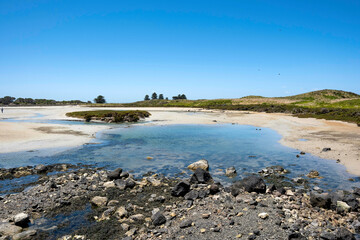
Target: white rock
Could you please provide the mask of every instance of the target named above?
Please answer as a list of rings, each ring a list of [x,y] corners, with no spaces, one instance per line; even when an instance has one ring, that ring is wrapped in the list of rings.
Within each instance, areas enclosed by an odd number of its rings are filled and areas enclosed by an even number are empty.
[[[263,218],[261,219],[265,219],[269,217],[268,213],[264,212],[263,212],[259,214],[258,213],[258,217]]]
[[[106,197],[96,196],[91,199],[91,203],[95,205],[100,207],[101,206],[105,206],[107,204],[108,198]]]
[[[188,167],[189,169],[194,171],[198,168],[202,168],[204,170],[208,171],[209,169],[209,165],[207,160],[203,159],[201,160],[200,160],[189,165]]]
[[[116,187],[114,182],[112,181],[107,181],[109,182],[106,182],[102,185],[106,188],[109,188]]]

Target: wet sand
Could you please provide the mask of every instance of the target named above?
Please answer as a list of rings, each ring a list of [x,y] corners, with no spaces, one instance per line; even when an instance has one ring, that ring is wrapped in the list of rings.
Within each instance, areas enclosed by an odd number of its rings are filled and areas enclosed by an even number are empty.
[[[233,111],[225,111],[179,108],[131,108],[149,111],[153,115],[143,123],[149,125],[184,124],[214,124],[229,123],[250,125],[270,128],[278,132],[282,137],[281,144],[327,159],[338,160],[347,168],[348,172],[360,176],[360,128],[354,124],[337,121],[331,121],[308,118],[297,118],[286,114],[272,113],[261,113]],[[61,147],[70,147],[82,145],[91,142],[97,132],[111,128],[114,125],[73,125],[25,122],[0,122],[0,140],[1,146],[0,153],[34,150]],[[103,108],[90,108],[75,106],[58,106],[56,107],[21,107],[6,108],[0,118],[14,118],[18,120],[34,119],[49,120],[75,120],[64,115],[68,112],[94,110]],[[331,148],[331,151],[323,152],[322,148]],[[119,110],[124,108],[104,108]]]

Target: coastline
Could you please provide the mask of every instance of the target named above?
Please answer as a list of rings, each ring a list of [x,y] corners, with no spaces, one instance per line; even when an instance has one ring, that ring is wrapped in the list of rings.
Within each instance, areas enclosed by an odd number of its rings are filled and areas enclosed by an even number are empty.
[[[270,128],[278,132],[282,137],[280,143],[284,145],[325,159],[338,160],[344,165],[349,173],[360,176],[360,128],[350,123],[309,118],[298,118],[287,114],[273,113],[265,113],[216,110],[208,110],[189,108],[92,108],[76,106],[58,106],[54,107],[26,107],[6,108],[0,119],[9,118],[15,118],[19,120],[25,120],[31,118],[45,120],[75,120],[64,115],[72,111],[110,109],[114,110],[131,109],[148,110],[152,115],[143,125],[195,124],[215,124],[230,123]],[[112,128],[112,125],[72,125],[26,122],[0,122],[0,142],[2,146],[0,153],[24,151],[60,147],[74,147],[89,143],[97,132]],[[331,148],[331,151],[323,152],[322,148]]]

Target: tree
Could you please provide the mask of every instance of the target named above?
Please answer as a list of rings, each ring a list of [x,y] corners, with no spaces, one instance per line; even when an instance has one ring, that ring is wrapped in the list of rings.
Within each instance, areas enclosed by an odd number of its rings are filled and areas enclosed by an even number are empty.
[[[0,103],[5,105],[9,105],[9,104],[14,102],[15,98],[10,96],[6,96],[2,98],[0,98]]]
[[[157,95],[155,91],[152,95],[152,97],[151,97],[153,100],[157,99]]]
[[[179,99],[187,99],[186,95],[184,94],[183,94],[179,97],[182,97]]]
[[[167,100],[169,100],[167,96],[166,99]]]
[[[149,95],[145,95],[144,100],[146,101],[150,100]]]
[[[106,101],[104,97],[105,96],[99,95],[98,97],[94,99],[94,102],[97,103],[106,103]]]
[[[159,94],[159,99],[162,99],[163,101],[164,97],[163,94]]]

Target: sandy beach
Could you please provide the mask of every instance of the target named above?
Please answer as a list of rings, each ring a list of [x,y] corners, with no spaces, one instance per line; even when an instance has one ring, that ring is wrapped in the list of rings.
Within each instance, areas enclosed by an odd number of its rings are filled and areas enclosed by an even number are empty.
[[[277,114],[231,111],[223,111],[180,108],[135,108],[148,111],[153,115],[143,124],[152,125],[181,124],[214,124],[229,123],[251,125],[261,128],[262,127],[270,128],[278,132],[282,137],[279,143],[326,159],[337,160],[346,167],[348,172],[360,176],[360,128],[354,124],[337,121],[298,118],[283,114]],[[96,133],[114,127],[110,125],[74,125],[47,123],[40,123],[28,122],[29,119],[45,121],[52,120],[76,120],[65,116],[66,112],[94,110],[101,108],[91,108],[76,106],[58,106],[54,107],[6,107],[4,113],[0,115],[0,120],[13,119],[18,121],[14,122],[0,121],[0,140],[1,146],[0,153],[34,150],[52,148],[66,148],[78,146],[91,142],[94,138]],[[331,148],[331,151],[323,152],[322,148]],[[107,108],[106,109],[120,110],[123,108]]]

